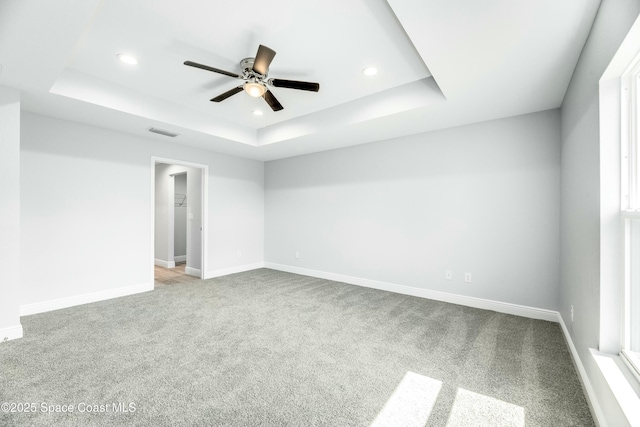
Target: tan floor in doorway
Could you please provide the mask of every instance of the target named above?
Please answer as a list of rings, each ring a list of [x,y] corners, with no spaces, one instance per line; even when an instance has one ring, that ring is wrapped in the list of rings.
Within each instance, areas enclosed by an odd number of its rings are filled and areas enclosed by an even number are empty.
[[[186,261],[177,263],[175,268],[165,268],[158,266],[154,266],[154,275],[155,283],[158,284],[173,285],[192,281],[201,279],[197,277],[185,274]]]

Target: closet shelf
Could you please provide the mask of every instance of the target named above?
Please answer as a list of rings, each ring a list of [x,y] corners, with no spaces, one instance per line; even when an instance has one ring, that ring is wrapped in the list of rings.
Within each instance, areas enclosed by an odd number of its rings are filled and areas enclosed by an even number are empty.
[[[174,207],[187,207],[187,194],[177,193],[175,194],[174,203]]]

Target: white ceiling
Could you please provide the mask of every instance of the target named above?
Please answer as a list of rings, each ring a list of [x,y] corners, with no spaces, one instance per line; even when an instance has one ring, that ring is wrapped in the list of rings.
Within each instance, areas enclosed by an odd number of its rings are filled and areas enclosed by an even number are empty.
[[[22,89],[22,109],[158,139],[259,160],[270,160],[559,107],[599,5],[599,0],[427,0],[331,0],[299,2],[288,0],[230,2],[195,0],[56,0],[3,0],[0,4],[0,84]],[[320,82],[319,93],[279,88],[271,89],[285,109],[274,113],[263,100],[240,93],[218,104],[208,100],[238,85],[237,79],[182,65],[186,59],[239,74],[239,60],[254,56],[260,43],[276,51],[268,77]],[[140,64],[131,67],[116,60],[118,52],[136,55]],[[172,139],[146,132],[151,125],[181,134]],[[365,77],[360,71],[371,64],[380,70],[377,76]],[[258,117],[251,112],[259,108],[264,114]]]

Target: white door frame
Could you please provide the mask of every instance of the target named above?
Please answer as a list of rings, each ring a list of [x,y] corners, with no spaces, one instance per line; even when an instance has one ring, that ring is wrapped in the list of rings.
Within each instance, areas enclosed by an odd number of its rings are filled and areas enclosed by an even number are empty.
[[[155,164],[162,163],[191,167],[201,169],[201,244],[201,260],[200,264],[201,268],[200,278],[202,279],[206,276],[207,268],[208,243],[206,238],[208,227],[208,165],[156,156],[152,156],[150,161],[151,177],[151,198],[150,221],[151,226],[150,235],[150,263],[149,261],[151,279],[151,283],[154,283],[155,236]]]

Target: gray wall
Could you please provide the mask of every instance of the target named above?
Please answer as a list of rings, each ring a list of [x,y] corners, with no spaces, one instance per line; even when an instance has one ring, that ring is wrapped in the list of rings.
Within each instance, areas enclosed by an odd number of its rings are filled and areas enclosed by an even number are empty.
[[[5,339],[14,339],[22,336],[22,328],[20,324],[18,305],[20,288],[20,185],[20,94],[17,90],[0,86],[0,235],[0,268],[3,273],[0,282],[0,342]]]
[[[562,282],[559,311],[567,325],[584,367],[595,389],[604,412],[609,416],[611,425],[627,425],[603,382],[588,349],[598,348],[600,328],[600,209],[599,104],[598,81],[640,11],[640,2],[636,0],[603,0],[592,29],[573,76],[561,109],[562,169],[561,180],[561,274]],[[571,323],[571,304],[574,308],[574,321]]]
[[[264,167],[262,162],[242,159],[164,142],[161,138],[145,138],[30,113],[22,112],[21,129],[21,258],[21,304],[33,304],[143,284],[153,284],[152,209],[152,169],[151,160],[154,156],[208,165],[209,231],[205,237],[209,249],[206,275],[215,275],[217,271],[263,262],[264,257],[264,202],[263,193]],[[241,259],[235,254],[242,250]]]
[[[172,198],[173,189],[170,184],[172,184],[166,171],[169,166],[168,164],[158,163],[155,167],[154,198],[154,259],[161,262],[157,264],[168,268],[167,264],[173,261],[173,241],[170,231],[169,222],[171,216],[169,212],[169,208]]]
[[[266,164],[265,175],[266,241],[265,258],[268,262],[402,285],[548,309],[556,309],[559,295],[559,112],[555,110],[487,122],[387,141],[270,162]],[[445,269],[453,269],[454,280],[445,281]],[[472,272],[472,283],[463,283],[464,272]]]

